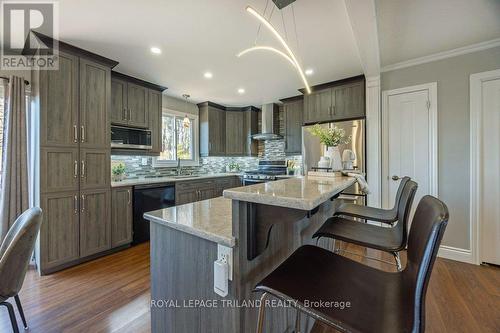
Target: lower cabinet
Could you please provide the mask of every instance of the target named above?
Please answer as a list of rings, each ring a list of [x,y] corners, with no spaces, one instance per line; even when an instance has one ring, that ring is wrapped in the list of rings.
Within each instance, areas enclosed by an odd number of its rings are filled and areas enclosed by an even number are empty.
[[[70,262],[79,258],[79,192],[64,192],[62,193],[46,194],[42,196],[41,207],[44,215],[40,233],[39,254],[40,261],[39,265],[42,270],[50,269],[64,264]]]
[[[111,202],[112,211],[111,214],[111,247],[116,247],[132,243],[132,231],[133,218],[132,199],[132,187],[121,187],[112,189]]]
[[[229,177],[212,178],[214,179],[193,180],[182,182],[176,182],[176,205],[180,205],[193,202],[210,199],[221,196],[225,189],[237,187],[241,186],[241,181],[238,176],[227,176]]]
[[[110,196],[110,190],[106,189],[104,190],[99,190],[85,191],[81,192],[80,217],[80,256],[85,257],[111,249],[111,214],[110,209],[111,205]]]

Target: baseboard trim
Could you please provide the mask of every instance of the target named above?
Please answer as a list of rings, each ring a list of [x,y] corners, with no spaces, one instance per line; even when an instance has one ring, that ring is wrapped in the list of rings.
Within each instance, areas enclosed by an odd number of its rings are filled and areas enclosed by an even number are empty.
[[[452,260],[463,262],[471,264],[474,264],[473,256],[471,250],[459,248],[449,246],[441,245],[438,254],[439,257]]]

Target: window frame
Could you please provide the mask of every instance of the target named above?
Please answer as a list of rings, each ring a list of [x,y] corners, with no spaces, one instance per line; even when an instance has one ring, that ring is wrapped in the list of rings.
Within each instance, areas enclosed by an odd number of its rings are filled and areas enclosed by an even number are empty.
[[[166,108],[162,108],[162,117],[161,121],[163,124],[163,116],[166,115],[183,118],[187,115],[192,121],[192,129],[193,159],[190,160],[182,159],[181,166],[200,166],[199,143],[199,115],[195,114],[182,112]],[[153,157],[152,165],[154,168],[177,167],[177,160],[161,160],[157,157]],[[175,146],[177,146],[177,130],[176,128],[175,141]],[[162,135],[162,132],[159,133]],[[174,120],[174,124],[176,123]]]

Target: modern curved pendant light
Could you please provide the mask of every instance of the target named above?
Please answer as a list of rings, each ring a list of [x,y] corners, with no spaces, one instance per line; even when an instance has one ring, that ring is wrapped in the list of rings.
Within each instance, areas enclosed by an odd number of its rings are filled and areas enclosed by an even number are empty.
[[[250,6],[246,6],[246,10],[260,21],[267,29],[271,31],[278,40],[280,42],[287,52],[289,57],[295,65],[295,66],[305,86],[307,93],[311,93],[311,89],[303,71],[294,54],[282,36],[278,32],[271,23],[254,9]]]
[[[294,61],[287,55],[283,52],[273,47],[267,46],[255,46],[250,48],[249,48],[242,51],[238,54],[237,53],[237,57],[240,57],[248,53],[261,50],[266,51],[270,51],[275,53],[281,56],[291,63],[293,65],[292,66],[296,67],[296,65]]]

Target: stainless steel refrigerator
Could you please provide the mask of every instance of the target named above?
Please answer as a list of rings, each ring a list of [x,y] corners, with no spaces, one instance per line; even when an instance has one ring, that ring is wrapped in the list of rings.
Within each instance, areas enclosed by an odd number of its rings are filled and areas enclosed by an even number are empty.
[[[366,173],[366,144],[365,137],[366,131],[364,118],[359,120],[333,122],[321,124],[321,126],[326,128],[336,126],[345,130],[347,136],[351,135],[351,139],[350,143],[339,146],[340,155],[342,158],[344,149],[349,149],[353,151],[356,157],[353,163],[354,169]],[[309,131],[311,126],[302,126],[303,163],[302,168],[305,175],[310,170],[318,166],[318,162],[324,153],[325,147],[320,142],[318,138],[312,135]],[[352,194],[352,199],[361,204],[365,204],[365,196],[361,194],[356,184],[345,191],[346,194]]]

